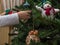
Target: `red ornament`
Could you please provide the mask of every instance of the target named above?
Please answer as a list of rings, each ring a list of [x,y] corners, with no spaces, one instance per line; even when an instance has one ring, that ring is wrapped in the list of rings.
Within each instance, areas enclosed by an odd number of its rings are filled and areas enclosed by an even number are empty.
[[[11,11],[9,12],[8,13],[8,14],[12,14],[14,12]]]

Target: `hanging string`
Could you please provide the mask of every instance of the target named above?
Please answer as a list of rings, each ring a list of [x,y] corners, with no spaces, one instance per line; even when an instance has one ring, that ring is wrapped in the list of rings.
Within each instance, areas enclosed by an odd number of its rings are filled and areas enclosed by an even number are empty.
[[[33,19],[32,17],[33,23],[33,31],[35,27],[34,26],[34,15],[32,15]],[[47,0],[42,0],[42,6],[43,4],[43,3],[47,2],[45,1]]]
[[[33,17],[32,21],[33,19],[33,31],[34,29],[34,15],[32,15]]]
[[[32,19],[33,23],[32,21],[33,25],[33,32],[35,28],[34,25],[34,12],[33,14],[34,10],[33,12],[34,5],[32,8]]]

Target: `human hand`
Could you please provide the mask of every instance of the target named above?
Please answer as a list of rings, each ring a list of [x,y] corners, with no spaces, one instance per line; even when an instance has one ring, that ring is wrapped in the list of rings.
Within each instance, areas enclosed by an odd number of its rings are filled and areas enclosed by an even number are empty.
[[[20,19],[24,19],[25,20],[29,19],[30,17],[31,10],[26,10],[28,11],[22,11],[18,12],[18,15]]]

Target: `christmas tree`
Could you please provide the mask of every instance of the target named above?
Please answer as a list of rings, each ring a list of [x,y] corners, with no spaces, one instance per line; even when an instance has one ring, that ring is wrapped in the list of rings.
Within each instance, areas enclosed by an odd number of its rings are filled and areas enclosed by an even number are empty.
[[[14,33],[9,35],[14,37],[12,38],[11,42],[11,45],[26,45],[26,39],[28,35],[28,34],[32,29],[32,31],[35,30],[33,31],[37,30],[38,32],[38,36],[40,41],[36,43],[35,41],[31,40],[30,41],[30,45],[59,45],[60,43],[60,13],[55,14],[55,16],[56,14],[55,19],[52,20],[43,18],[42,19],[41,12],[38,11],[35,7],[35,5],[43,6],[43,3],[46,1],[48,0],[24,0],[26,1],[21,5],[19,6],[15,6],[15,8],[13,8],[13,10],[19,12],[17,11],[26,10],[32,10],[32,12],[30,16],[31,18],[27,20],[25,20],[21,19],[19,24],[17,25],[12,26],[14,27],[14,30],[11,32]],[[59,6],[60,2],[59,0],[49,0],[47,1],[50,1],[51,2],[53,7],[56,8],[60,8]]]

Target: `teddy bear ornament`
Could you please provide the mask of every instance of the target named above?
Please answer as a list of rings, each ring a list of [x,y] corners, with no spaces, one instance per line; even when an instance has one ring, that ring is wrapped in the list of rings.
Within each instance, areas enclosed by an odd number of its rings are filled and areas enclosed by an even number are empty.
[[[37,42],[35,43],[40,42],[40,39],[38,35],[38,30],[31,30],[28,34],[26,38],[26,44],[29,45],[30,45],[31,41],[31,40]]]
[[[55,9],[57,8],[52,7],[51,3],[49,1],[45,1],[47,2],[44,2],[42,7],[37,5],[35,6],[37,10],[39,10],[41,13],[42,17],[52,19],[54,19],[55,15],[56,12],[57,14],[60,10],[60,9]]]

